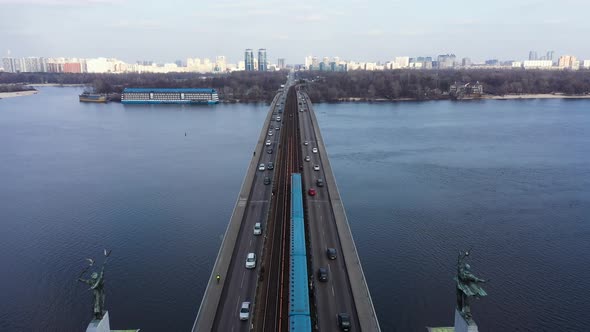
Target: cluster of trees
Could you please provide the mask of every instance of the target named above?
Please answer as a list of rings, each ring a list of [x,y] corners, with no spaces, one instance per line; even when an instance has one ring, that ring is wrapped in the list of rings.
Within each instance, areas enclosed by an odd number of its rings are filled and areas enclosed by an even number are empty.
[[[15,92],[24,91],[35,90],[34,88],[23,84],[0,84],[0,92]]]
[[[213,75],[190,73],[169,73],[165,74],[147,73],[138,74],[134,73],[120,74],[99,74],[83,73],[79,74],[65,73],[0,73],[0,83],[12,83],[35,84],[51,83],[56,84],[85,84],[97,93],[121,93],[125,87],[182,88],[213,88],[217,90],[221,100],[228,102],[250,102],[271,101],[280,85],[286,81],[287,72],[235,72],[228,74],[219,74]]]
[[[483,84],[485,94],[495,95],[518,94],[533,94],[562,93],[570,95],[590,93],[590,71],[586,70],[575,71],[519,70],[393,70],[389,71],[311,72],[300,72],[298,77],[306,80],[309,84],[308,91],[312,101],[317,102],[327,101],[331,102],[354,98],[365,100],[382,100],[411,99],[424,100],[449,98],[448,92],[451,84],[455,82],[474,83],[478,81]]]
[[[485,94],[495,95],[518,94],[561,93],[570,95],[590,93],[590,71],[586,70],[573,71],[521,70],[391,70],[386,71],[314,72],[298,72],[298,78],[307,80],[309,94],[314,102],[332,102],[354,98],[364,100],[390,100],[409,99],[424,100],[449,98],[448,90],[453,82],[479,82],[483,84]],[[36,84],[43,83],[66,84],[86,84],[98,93],[119,93],[126,87],[185,88],[215,88],[218,92],[221,100],[228,102],[254,102],[271,101],[280,85],[285,83],[287,72],[235,72],[228,74],[215,74],[178,73],[158,74],[150,73],[106,74],[26,73],[0,73],[0,83]]]

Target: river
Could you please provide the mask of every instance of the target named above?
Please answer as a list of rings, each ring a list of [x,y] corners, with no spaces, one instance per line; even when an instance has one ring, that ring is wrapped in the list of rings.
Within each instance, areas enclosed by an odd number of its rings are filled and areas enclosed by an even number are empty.
[[[472,248],[470,263],[476,275],[491,280],[484,286],[489,296],[473,303],[474,317],[482,331],[586,331],[590,321],[590,223],[590,100],[451,101],[380,104],[316,104],[318,119],[383,331],[425,331],[425,326],[452,326],[455,296],[453,277],[458,250]],[[107,268],[106,301],[113,329],[140,328],[144,331],[188,331],[191,327],[268,107],[262,104],[222,104],[210,107],[82,104],[77,101],[78,88],[44,87],[37,95],[0,100],[0,288],[0,331],[81,331],[91,318],[92,294],[76,279],[90,256],[101,262],[102,248],[113,249]]]

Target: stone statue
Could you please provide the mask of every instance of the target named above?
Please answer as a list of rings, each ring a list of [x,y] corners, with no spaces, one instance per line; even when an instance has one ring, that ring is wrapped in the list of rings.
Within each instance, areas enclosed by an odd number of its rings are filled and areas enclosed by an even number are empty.
[[[105,259],[102,266],[100,272],[92,272],[89,279],[82,279],[83,275],[94,265],[94,260],[88,257],[89,264],[80,274],[77,280],[84,283],[88,284],[93,292],[94,298],[94,302],[93,311],[94,319],[98,320],[102,319],[105,312],[104,301],[105,303],[104,284],[104,269],[110,255],[111,251],[104,250]]]
[[[473,297],[478,298],[486,296],[487,294],[483,288],[478,284],[486,282],[486,280],[478,278],[471,273],[470,269],[470,265],[465,262],[466,259],[469,255],[469,251],[465,251],[464,253],[460,252],[459,253],[457,265],[457,276],[454,278],[457,283],[457,311],[467,320],[471,320],[472,318],[470,307],[470,298]]]

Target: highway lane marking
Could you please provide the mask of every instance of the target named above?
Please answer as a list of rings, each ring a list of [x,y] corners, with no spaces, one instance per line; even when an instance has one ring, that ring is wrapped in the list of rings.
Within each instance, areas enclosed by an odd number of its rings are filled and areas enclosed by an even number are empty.
[[[334,287],[332,283],[331,290],[332,288],[332,294],[334,298],[335,296]]]
[[[239,310],[240,298],[239,296],[238,299],[236,303],[236,306],[235,311],[238,311]]]
[[[245,272],[244,270],[241,282],[240,289],[244,288],[243,287],[243,283],[245,278]]]

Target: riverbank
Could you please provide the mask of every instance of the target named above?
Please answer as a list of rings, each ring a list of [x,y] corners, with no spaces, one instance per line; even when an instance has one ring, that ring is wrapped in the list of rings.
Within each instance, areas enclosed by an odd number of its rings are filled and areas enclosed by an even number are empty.
[[[480,98],[482,99],[505,100],[528,99],[590,99],[590,94],[580,95],[576,95],[554,94],[520,94],[518,95],[509,95],[497,96],[487,95]]]
[[[492,100],[508,100],[531,99],[590,99],[590,94],[578,95],[554,94],[512,94],[508,95],[486,95],[474,97],[463,97],[459,99],[455,99],[454,101]],[[420,99],[414,98],[399,98],[395,99],[377,98],[372,99],[368,98],[353,97],[347,98],[340,98],[334,102],[353,103],[379,103],[396,102],[421,101],[454,100],[447,95],[444,95],[437,98]],[[313,103],[333,103],[330,101],[316,101]]]
[[[7,92],[0,92],[0,99],[17,97],[33,95],[38,93],[38,91],[36,90],[27,90],[27,91]]]
[[[89,85],[87,84],[68,84],[50,83],[40,83],[38,84],[28,84],[29,86],[36,87],[83,87]]]

